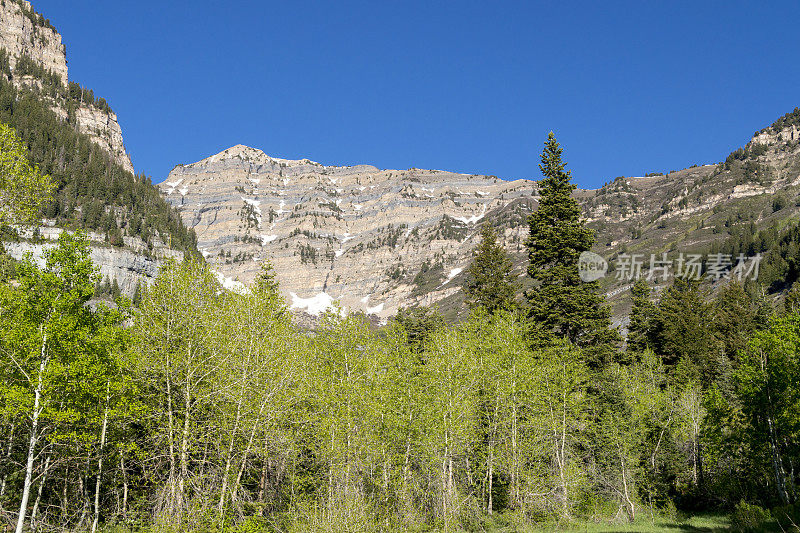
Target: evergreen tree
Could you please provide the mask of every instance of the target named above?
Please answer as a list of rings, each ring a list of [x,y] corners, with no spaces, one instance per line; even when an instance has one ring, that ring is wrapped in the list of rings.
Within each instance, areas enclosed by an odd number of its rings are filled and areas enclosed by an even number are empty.
[[[722,347],[727,358],[732,361],[736,361],[740,352],[746,348],[748,340],[756,330],[761,329],[767,325],[762,317],[763,309],[760,301],[753,298],[749,295],[742,284],[732,281],[720,290],[713,302],[713,330]]]
[[[414,353],[418,353],[422,352],[431,335],[438,329],[444,326],[444,319],[437,309],[423,306],[408,309],[404,308],[399,309],[395,319],[404,329],[406,333],[409,345]]]
[[[650,299],[651,290],[646,280],[638,278],[631,290],[633,302],[633,307],[630,314],[630,321],[628,329],[627,345],[628,351],[638,352],[642,352],[648,348],[652,349],[652,339],[655,317],[657,311],[657,307]]]
[[[527,294],[530,307],[530,319],[540,332],[553,333],[566,338],[582,347],[592,347],[587,352],[592,366],[601,366],[611,359],[614,345],[618,340],[617,332],[610,329],[610,313],[604,305],[596,282],[586,283],[579,278],[578,261],[581,253],[589,250],[594,243],[594,236],[581,219],[581,209],[572,193],[576,187],[571,181],[571,175],[562,159],[563,150],[551,131],[541,157],[540,169],[545,177],[539,183],[539,208],[529,218],[530,233],[527,244],[530,261],[528,272],[536,284]]]
[[[468,305],[472,308],[484,307],[489,313],[494,313],[500,310],[511,310],[515,305],[515,289],[512,277],[513,265],[505,250],[497,241],[497,234],[494,228],[486,222],[481,229],[481,242],[475,249],[473,261],[468,269],[468,277],[465,287]]]
[[[658,314],[654,331],[655,350],[669,367],[680,364],[680,381],[701,380],[707,386],[724,371],[725,362],[716,338],[708,324],[712,315],[710,304],[706,302],[700,290],[698,281],[681,278],[676,278],[672,286],[667,289],[658,306]]]

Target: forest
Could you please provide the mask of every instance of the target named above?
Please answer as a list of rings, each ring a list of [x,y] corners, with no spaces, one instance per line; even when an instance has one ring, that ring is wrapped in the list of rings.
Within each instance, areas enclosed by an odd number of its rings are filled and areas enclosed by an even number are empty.
[[[96,99],[92,92],[72,82],[67,89],[56,76],[25,56],[21,56],[14,73],[10,70],[5,49],[0,51],[0,122],[14,128],[17,135],[26,144],[29,159],[37,164],[42,174],[50,177],[55,186],[51,199],[42,209],[42,214],[63,227],[103,232],[111,245],[122,246],[126,235],[140,238],[151,247],[156,239],[186,253],[197,254],[195,233],[183,225],[180,216],[162,197],[146,175],[135,176],[113,161],[107,153],[87,136],[76,131],[75,109],[80,105],[90,105],[111,112],[104,99]],[[17,88],[7,77],[34,75],[42,86],[38,88]],[[63,107],[68,115],[64,121],[52,109],[54,105]]]
[[[541,527],[560,529],[588,523],[643,526],[697,512],[725,513],[734,531],[796,530],[800,514],[797,492],[800,433],[800,315],[792,292],[779,306],[757,282],[727,282],[716,287],[680,277],[658,292],[640,279],[631,292],[633,307],[626,335],[615,328],[596,282],[584,283],[578,276],[578,255],[594,245],[594,233],[585,227],[559,144],[551,133],[542,154],[539,208],[528,218],[531,289],[519,298],[511,264],[490,223],[484,223],[464,290],[472,313],[467,321],[447,325],[434,308],[405,309],[385,327],[375,328],[364,316],[331,309],[312,331],[296,327],[268,262],[249,292],[223,291],[208,265],[193,257],[167,264],[133,307],[124,297],[107,304],[93,299],[98,276],[82,232],[64,232],[41,268],[29,257],[0,282],[0,520],[16,531],[199,532],[323,531],[534,531]],[[32,179],[32,187],[53,187]]]

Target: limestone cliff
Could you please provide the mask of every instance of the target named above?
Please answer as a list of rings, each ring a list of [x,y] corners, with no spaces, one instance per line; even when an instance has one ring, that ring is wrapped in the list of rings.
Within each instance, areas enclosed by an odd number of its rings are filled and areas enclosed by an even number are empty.
[[[196,163],[177,166],[161,186],[164,196],[181,211],[184,223],[196,231],[199,249],[210,263],[226,277],[247,284],[260,272],[262,261],[272,261],[288,301],[296,309],[316,314],[336,299],[342,306],[384,318],[395,313],[399,306],[434,303],[459,290],[457,279],[467,266],[476,240],[476,223],[515,200],[532,201],[533,183],[525,181],[507,182],[497,178],[431,170],[383,170],[367,165],[345,167],[327,166],[308,160],[290,160],[268,157],[263,151],[239,145]],[[521,247],[521,231],[515,229],[505,236],[510,247]]]
[[[182,260],[183,254],[160,244],[149,250],[146,244],[137,238],[125,236],[125,247],[115,247],[107,244],[103,234],[89,232],[87,236],[91,245],[91,259],[98,268],[101,279],[116,280],[122,293],[130,298],[134,295],[137,285],[146,286],[152,283],[166,260],[171,259]],[[32,230],[21,230],[21,240],[2,242],[5,252],[14,259],[21,260],[29,253],[40,266],[44,266],[44,251],[55,246],[59,236],[64,230],[53,226],[49,221],[45,221],[44,225],[36,230],[37,235],[34,240]]]
[[[66,99],[70,97],[68,71],[65,46],[61,36],[44,16],[36,12],[27,0],[1,0],[0,5],[0,49],[4,49],[8,55],[11,79],[17,85],[33,86],[41,88],[43,82],[34,75],[20,72],[20,61],[25,58],[40,66],[43,72],[52,73],[61,87],[52,98],[54,110],[66,119],[67,115],[67,107]],[[110,109],[97,106],[94,102],[87,102],[79,99],[76,103],[75,118],[79,131],[88,135],[128,171],[133,172],[134,168],[124,145],[121,129],[116,115]]]

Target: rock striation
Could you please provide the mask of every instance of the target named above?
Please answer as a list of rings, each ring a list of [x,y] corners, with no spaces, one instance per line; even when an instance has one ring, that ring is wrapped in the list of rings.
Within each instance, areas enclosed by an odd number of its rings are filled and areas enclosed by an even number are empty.
[[[17,86],[41,86],[41,82],[30,75],[17,75],[17,67],[22,57],[26,57],[55,75],[65,91],[69,81],[65,46],[61,36],[44,16],[36,12],[27,0],[3,0],[0,4],[0,49],[4,49],[7,53],[12,74],[11,79]],[[111,155],[113,159],[127,170],[133,173],[135,169],[125,148],[121,128],[116,115],[113,111],[99,108],[94,103],[78,102],[75,113],[75,119],[80,131],[88,135],[99,145]],[[66,120],[67,107],[61,98],[53,98],[53,109]]]
[[[161,244],[149,251],[145,242],[133,237],[125,237],[125,247],[114,247],[104,243],[104,235],[90,232],[86,235],[90,241],[91,249],[90,256],[93,262],[97,266],[101,280],[116,280],[122,294],[132,298],[138,286],[144,287],[152,283],[166,261],[172,259],[180,261],[183,257],[182,253],[171,249]],[[40,267],[44,267],[44,252],[53,247],[64,229],[53,226],[52,221],[45,220],[43,226],[36,229],[36,239],[30,229],[20,230],[21,240],[3,242],[2,246],[7,254],[18,261],[30,254]]]
[[[342,306],[384,319],[395,313],[400,306],[432,304],[459,290],[459,278],[469,263],[476,240],[476,224],[519,199],[527,205],[533,201],[534,182],[522,180],[510,182],[493,177],[429,170],[382,170],[370,165],[328,166],[306,159],[290,160],[271,157],[259,149],[238,145],[198,162],[175,167],[160,187],[165,198],[181,212],[184,223],[196,231],[200,253],[225,277],[249,285],[267,260],[273,264],[288,302],[297,310],[317,315],[336,301]],[[518,229],[505,236],[509,246],[519,246],[523,237]]]

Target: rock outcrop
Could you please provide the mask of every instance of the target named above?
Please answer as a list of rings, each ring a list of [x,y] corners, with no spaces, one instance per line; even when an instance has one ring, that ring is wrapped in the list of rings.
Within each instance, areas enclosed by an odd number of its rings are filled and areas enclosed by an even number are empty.
[[[125,247],[114,247],[104,243],[104,234],[88,233],[91,246],[90,256],[93,262],[98,267],[101,280],[116,280],[122,294],[132,298],[138,285],[147,286],[153,281],[167,259],[182,260],[183,254],[162,245],[145,252],[147,246],[139,239],[125,236]],[[44,266],[44,250],[54,247],[59,235],[65,230],[53,226],[45,221],[45,225],[37,230],[37,237],[34,241],[31,230],[24,230],[20,233],[24,240],[16,241],[7,241],[2,243],[4,250],[11,257],[19,261],[29,253],[40,267]]]
[[[49,21],[35,11],[27,0],[4,0],[0,5],[0,49],[6,49],[12,74],[11,79],[18,86],[41,86],[41,81],[29,75],[17,75],[17,68],[21,58],[26,57],[55,75],[64,89],[64,93],[68,94],[67,88],[69,80],[65,46],[62,42],[62,38]],[[92,103],[78,102],[75,119],[80,131],[88,135],[99,145],[111,155],[114,160],[130,172],[134,172],[134,168],[124,145],[121,128],[116,115],[110,110],[101,109]],[[55,97],[53,101],[54,110],[66,119],[67,113],[63,98]]]
[[[66,58],[66,51],[60,35],[43,17],[35,12],[27,0],[5,0],[0,5],[0,47],[7,50],[11,67],[14,71],[20,56],[27,56],[58,76],[65,87],[68,79],[68,72]]]
[[[534,183],[527,181],[508,182],[497,178],[431,170],[381,170],[368,164],[348,167],[327,166],[308,160],[289,160],[270,157],[260,150],[239,145],[196,163],[177,166],[160,186],[165,198],[181,211],[184,223],[196,231],[199,251],[227,278],[249,284],[260,271],[264,261],[272,262],[288,302],[297,310],[317,314],[337,301],[343,306],[385,319],[401,306],[435,303],[460,289],[458,280],[467,266],[476,240],[476,223],[513,202],[523,199],[525,206],[533,202]],[[505,237],[509,246],[521,246],[522,234],[514,230]]]

